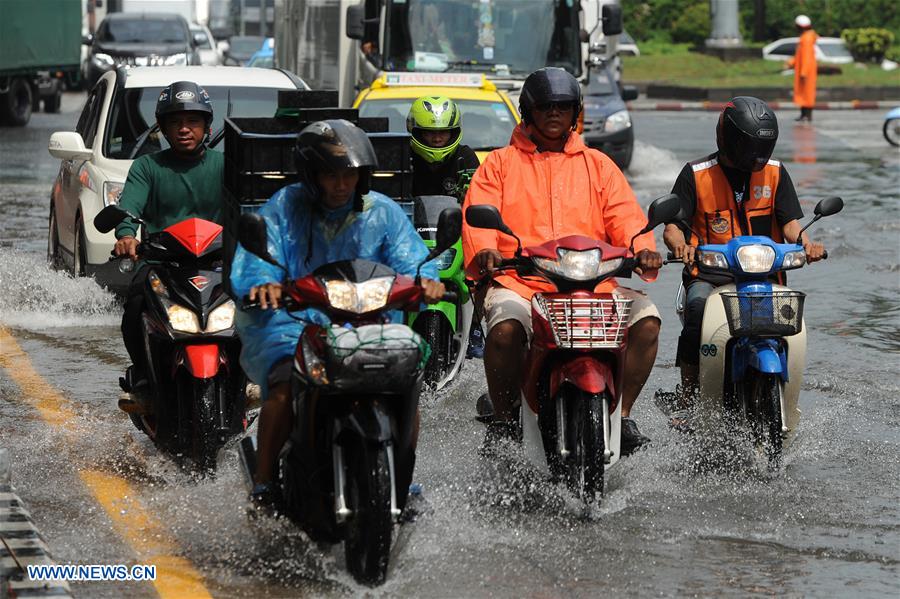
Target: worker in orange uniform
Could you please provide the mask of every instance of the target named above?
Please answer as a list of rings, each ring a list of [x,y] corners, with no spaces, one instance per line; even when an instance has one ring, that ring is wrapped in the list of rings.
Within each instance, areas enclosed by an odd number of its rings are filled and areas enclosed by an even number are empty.
[[[812,28],[810,17],[804,15],[798,15],[795,19],[795,24],[800,34],[794,58],[787,63],[794,69],[794,103],[802,109],[797,121],[811,121],[813,108],[815,104],[817,73],[817,67],[815,51],[815,45],[818,35]]]

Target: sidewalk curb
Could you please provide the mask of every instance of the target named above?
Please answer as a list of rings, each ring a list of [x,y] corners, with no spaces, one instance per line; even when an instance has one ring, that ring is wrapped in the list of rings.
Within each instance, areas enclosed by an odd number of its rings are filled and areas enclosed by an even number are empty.
[[[14,492],[9,480],[10,470],[9,455],[6,449],[0,448],[0,597],[32,597],[70,599],[72,595],[68,583],[64,581],[46,581],[30,580],[25,569],[27,565],[55,565],[44,540],[36,528],[29,512],[19,496]]]
[[[694,102],[638,100],[625,103],[630,111],[706,111],[719,112],[724,109],[726,102],[704,101]],[[829,102],[818,103],[814,106],[814,110],[888,110],[900,105],[900,101],[873,101],[855,100],[857,101]],[[784,102],[774,101],[767,104],[774,110],[800,109],[791,102]]]

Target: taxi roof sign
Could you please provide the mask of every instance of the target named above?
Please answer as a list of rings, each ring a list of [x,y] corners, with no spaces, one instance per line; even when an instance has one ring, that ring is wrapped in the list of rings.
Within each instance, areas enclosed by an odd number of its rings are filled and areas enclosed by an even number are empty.
[[[479,73],[434,73],[412,72],[385,72],[382,78],[383,86],[421,86],[487,88],[488,82],[484,75]]]

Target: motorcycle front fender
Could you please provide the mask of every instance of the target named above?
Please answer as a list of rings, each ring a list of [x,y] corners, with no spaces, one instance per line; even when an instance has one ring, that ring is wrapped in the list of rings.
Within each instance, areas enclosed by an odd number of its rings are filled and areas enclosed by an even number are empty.
[[[217,374],[223,359],[218,344],[204,344],[202,345],[188,345],[184,346],[184,364],[190,374],[195,377],[200,379],[211,378]]]
[[[750,368],[766,374],[780,374],[783,380],[787,380],[788,374],[786,366],[786,356],[783,351],[779,348],[777,343],[766,340],[765,339],[762,343],[751,344],[748,366]]]
[[[350,413],[339,418],[339,427],[340,433],[338,441],[342,443],[344,435],[353,435],[365,440],[378,443],[382,443],[390,441],[393,435],[392,419],[381,402],[374,401],[364,402],[360,401]]]
[[[598,394],[608,389],[612,397],[617,397],[614,385],[614,374],[610,365],[594,356],[590,355],[581,355],[570,360],[554,365],[550,377],[550,397],[555,397],[563,383],[568,383],[590,394]]]
[[[885,117],[885,121],[886,120],[900,119],[900,107],[895,107],[889,111]]]

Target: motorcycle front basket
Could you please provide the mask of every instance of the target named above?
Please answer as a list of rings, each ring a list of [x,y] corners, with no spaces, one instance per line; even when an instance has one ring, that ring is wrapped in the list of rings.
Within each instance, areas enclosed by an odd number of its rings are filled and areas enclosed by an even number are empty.
[[[618,297],[555,297],[551,295],[535,294],[534,299],[541,313],[545,315],[550,325],[556,345],[561,348],[580,349],[611,349],[619,347],[623,341],[630,317],[632,300]]]
[[[430,354],[430,347],[420,336],[407,326],[400,324],[373,324],[354,327],[331,326],[326,333],[325,354],[328,377],[334,387],[345,391],[379,393],[392,390],[397,391],[411,387],[419,376]]]
[[[774,291],[770,292],[722,292],[720,296],[724,306],[731,337],[783,337],[795,335],[801,332],[805,294],[801,292],[791,291]]]

